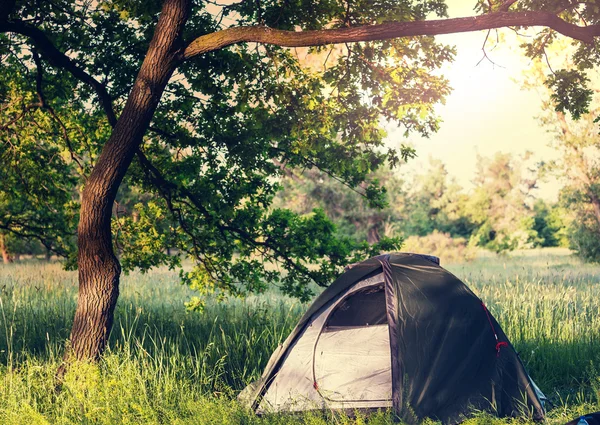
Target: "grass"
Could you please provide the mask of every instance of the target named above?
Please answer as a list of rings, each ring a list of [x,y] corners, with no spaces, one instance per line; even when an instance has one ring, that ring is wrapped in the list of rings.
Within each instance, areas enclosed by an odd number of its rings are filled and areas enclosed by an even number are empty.
[[[57,264],[31,262],[0,267],[0,424],[189,424],[386,424],[392,421],[385,412],[366,418],[349,418],[329,412],[297,416],[277,415],[259,418],[246,411],[235,402],[236,393],[261,373],[272,351],[289,333],[306,306],[275,293],[220,304],[209,302],[204,314],[186,313],[182,303],[192,295],[188,289],[179,285],[175,273],[161,270],[145,275],[135,273],[125,277],[108,352],[99,365],[81,364],[71,369],[61,392],[54,391],[54,377],[69,330],[76,302],[76,274],[62,271]],[[486,303],[503,327],[537,383],[552,400],[554,407],[549,413],[549,423],[561,424],[580,414],[600,409],[600,266],[586,265],[560,251],[535,251],[508,257],[481,257],[471,263],[447,266],[451,271],[466,282]],[[508,423],[483,415],[468,421],[472,423]]]

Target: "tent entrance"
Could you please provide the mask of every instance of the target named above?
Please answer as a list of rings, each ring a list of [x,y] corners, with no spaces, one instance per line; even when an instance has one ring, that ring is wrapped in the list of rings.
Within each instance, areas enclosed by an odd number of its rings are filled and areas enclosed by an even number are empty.
[[[326,319],[316,342],[314,352],[314,381],[321,396],[327,401],[348,403],[357,402],[391,401],[391,358],[384,289],[382,284],[359,289],[348,294],[340,300],[330,312]]]

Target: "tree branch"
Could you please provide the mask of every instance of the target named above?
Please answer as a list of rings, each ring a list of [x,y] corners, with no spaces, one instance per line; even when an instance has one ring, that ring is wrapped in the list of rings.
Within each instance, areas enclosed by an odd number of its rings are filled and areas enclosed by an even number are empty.
[[[12,13],[15,7],[16,1],[14,0],[0,0],[0,22],[6,21],[11,13]]]
[[[70,154],[71,158],[78,166],[82,175],[85,175],[85,169],[83,166],[74,149],[69,136],[67,128],[54,109],[46,100],[43,90],[43,66],[36,50],[34,49],[32,53],[33,59],[36,66],[36,90],[41,107],[46,110],[60,127],[62,131],[64,139]]]
[[[186,197],[193,205],[185,204],[190,207],[194,207],[200,211],[209,221],[214,219],[194,194],[185,188],[167,180],[153,164],[149,160],[140,149],[136,153],[139,161],[150,180],[157,187],[163,198],[167,203],[168,207],[171,212],[177,219],[182,228],[192,240],[195,248],[197,250],[195,235],[188,229],[180,211],[175,209],[173,205],[173,192],[177,195],[178,193]],[[276,261],[278,257],[291,268],[309,277],[320,286],[326,286],[307,267],[294,261],[288,253],[284,252],[275,245],[271,243],[268,237],[263,240],[260,240],[246,231],[242,229],[218,222],[212,223],[218,228],[225,240],[228,239],[224,232],[234,233],[256,248],[261,247],[271,250],[273,254],[262,251],[263,256]],[[201,261],[201,255],[196,252],[196,257]],[[184,202],[180,198],[179,202]]]
[[[390,22],[377,25],[369,25],[345,28],[308,31],[292,31],[280,30],[262,26],[245,26],[231,28],[200,36],[189,43],[182,54],[181,61],[238,43],[251,42],[276,45],[284,47],[303,47],[352,42],[379,40],[402,37],[446,34],[468,32],[514,26],[541,26],[550,28],[568,37],[588,43],[592,43],[595,37],[600,35],[600,24],[583,27],[566,22],[554,14],[541,11],[507,12],[502,11],[479,16],[436,20],[401,22]]]
[[[97,95],[101,105],[107,116],[109,124],[114,127],[116,123],[117,119],[112,106],[112,100],[105,86],[81,68],[67,56],[57,48],[43,31],[35,27],[22,22],[0,22],[0,33],[6,32],[10,32],[22,35],[30,38],[38,49],[51,64],[57,67],[65,69],[69,72],[77,79],[93,88]]]
[[[47,249],[59,256],[66,258],[68,257],[68,253],[62,246],[54,247],[52,244],[52,240],[50,240],[44,236],[45,230],[41,230],[38,228],[27,226],[22,223],[18,223],[18,226],[23,230],[20,230],[8,224],[0,222],[0,229],[11,233],[20,238],[37,240]]]
[[[0,125],[0,131],[5,131],[22,118],[30,111],[35,109],[41,107],[41,104],[37,103],[33,103],[24,107],[21,113],[16,115],[13,119],[8,121],[7,123]]]
[[[504,11],[504,12],[508,11],[511,6],[519,0],[506,0],[499,6],[498,11]]]

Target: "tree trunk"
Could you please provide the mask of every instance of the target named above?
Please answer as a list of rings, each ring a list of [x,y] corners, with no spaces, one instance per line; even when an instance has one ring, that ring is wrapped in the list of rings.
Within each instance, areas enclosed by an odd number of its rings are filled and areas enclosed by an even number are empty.
[[[379,223],[370,223],[367,233],[367,242],[371,245],[372,245],[379,242],[380,241],[379,228]]]
[[[5,236],[4,234],[0,234],[0,250],[4,264],[7,264],[13,262],[13,259],[10,254],[6,246],[5,240]]]
[[[120,264],[114,253],[111,234],[112,206],[119,187],[150,123],[164,89],[176,66],[183,47],[181,33],[189,12],[189,0],[165,0],[153,38],[125,106],[83,190],[78,231],[78,253],[79,289],[77,306],[70,338],[70,347],[65,355],[67,359],[97,359],[105,348],[112,326],[115,307],[119,293]]]
[[[591,202],[595,217],[600,228],[600,200],[596,194],[594,193],[592,188],[588,188],[588,194]]]

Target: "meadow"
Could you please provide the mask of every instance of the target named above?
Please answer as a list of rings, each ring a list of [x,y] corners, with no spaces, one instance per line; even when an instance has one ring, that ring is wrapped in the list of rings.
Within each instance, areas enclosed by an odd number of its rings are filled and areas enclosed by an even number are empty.
[[[60,391],[56,391],[54,375],[61,361],[76,302],[76,273],[63,271],[59,264],[33,261],[0,267],[0,424],[326,424],[391,424],[391,417],[385,412],[366,417],[350,418],[330,412],[291,416],[275,415],[258,418],[238,405],[234,396],[249,382],[259,376],[273,349],[285,338],[307,306],[273,292],[241,300],[231,299],[224,303],[209,301],[203,314],[185,312],[184,303],[194,293],[180,285],[174,272],[159,270],[146,274],[133,273],[123,278],[121,295],[108,351],[99,364],[77,364],[71,368]],[[600,265],[585,265],[562,249],[515,253],[509,257],[481,256],[467,264],[442,264],[463,280],[481,297],[498,320],[521,356],[530,374],[552,402],[547,421],[552,424],[561,424],[583,413],[600,409]],[[480,414],[468,423],[509,423]]]

